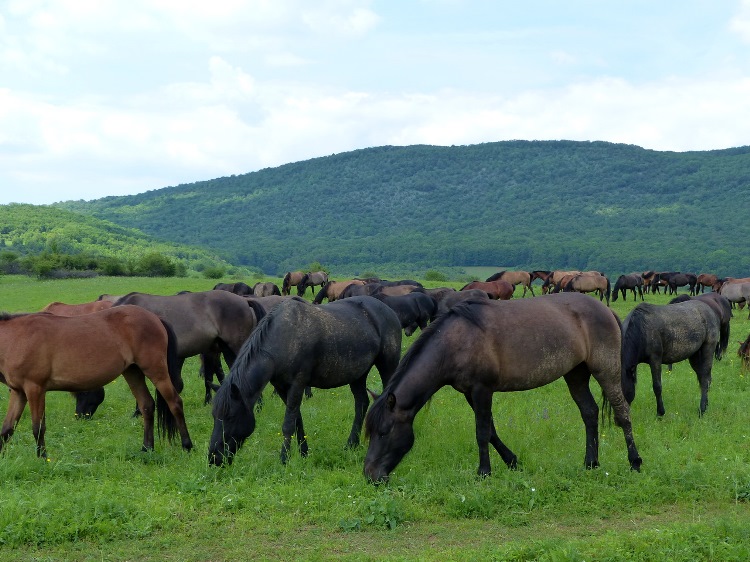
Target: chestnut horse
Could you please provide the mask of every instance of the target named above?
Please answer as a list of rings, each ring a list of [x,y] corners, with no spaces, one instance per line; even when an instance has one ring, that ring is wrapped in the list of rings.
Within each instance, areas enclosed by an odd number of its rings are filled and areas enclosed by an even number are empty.
[[[471,282],[464,286],[461,290],[462,291],[477,289],[481,290],[487,293],[488,297],[495,300],[508,300],[512,298],[514,290],[514,286],[510,283],[502,280],[485,282],[477,281]]]
[[[500,271],[486,279],[487,282],[498,280],[502,280],[511,283],[514,287],[520,284],[524,286],[522,297],[525,297],[527,290],[531,291],[532,296],[534,296],[533,288],[531,285],[531,274],[526,271]]]
[[[74,392],[92,390],[107,384],[122,374],[126,380],[143,414],[144,429],[143,450],[151,450],[154,446],[154,413],[156,409],[159,432],[171,441],[179,430],[183,448],[189,451],[192,447],[184,416],[182,401],[178,394],[183,385],[178,368],[175,337],[171,328],[154,314],[137,306],[119,306],[85,315],[68,317],[44,313],[12,315],[0,315],[0,381],[11,389],[8,410],[0,431],[0,448],[11,437],[28,401],[31,412],[32,431],[36,442],[37,456],[46,458],[45,431],[45,395],[47,391],[61,390]],[[157,389],[156,405],[145,382],[148,377]]]

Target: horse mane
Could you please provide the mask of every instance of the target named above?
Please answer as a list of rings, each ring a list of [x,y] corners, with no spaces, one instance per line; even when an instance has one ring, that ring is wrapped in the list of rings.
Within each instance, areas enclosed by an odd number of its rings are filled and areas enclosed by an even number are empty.
[[[29,315],[34,313],[11,313],[3,311],[1,312],[0,313],[0,321],[5,321],[10,320],[15,318]],[[51,313],[42,312],[42,314],[49,314]]]
[[[140,293],[136,291],[135,291],[125,294],[114,302],[113,306],[117,306],[127,302],[125,302],[125,300],[132,296]]]
[[[318,293],[317,293],[312,302],[318,304],[322,303],[323,299],[327,297],[328,293],[328,289],[332,282],[333,281],[327,281],[322,287]]]
[[[503,270],[492,275],[486,279],[486,282],[489,282],[498,280],[502,278],[502,277],[506,272],[506,270]]]

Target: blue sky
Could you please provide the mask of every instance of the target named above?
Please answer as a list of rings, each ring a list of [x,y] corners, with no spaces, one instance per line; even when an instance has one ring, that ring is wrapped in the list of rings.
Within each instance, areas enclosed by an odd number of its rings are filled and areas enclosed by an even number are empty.
[[[601,140],[639,145],[654,150],[710,150],[750,144],[750,1],[682,0],[611,2],[581,0],[520,2],[461,0],[368,1],[360,0],[220,0],[6,0],[0,4],[0,204],[12,202],[44,203],[138,193],[173,185],[241,173],[370,146],[423,144],[458,145],[516,139]]]

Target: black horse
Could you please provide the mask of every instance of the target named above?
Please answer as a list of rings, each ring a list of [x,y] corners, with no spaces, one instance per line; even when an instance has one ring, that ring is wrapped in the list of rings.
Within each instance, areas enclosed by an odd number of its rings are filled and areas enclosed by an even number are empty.
[[[468,301],[455,306],[428,326],[408,351],[382,395],[376,400],[366,418],[365,429],[370,441],[364,464],[365,475],[374,482],[385,480],[414,444],[413,422],[418,412],[439,389],[448,384],[463,394],[475,413],[479,461],[478,473],[483,476],[490,474],[489,443],[495,448],[509,468],[515,467],[518,459],[498,437],[492,418],[493,393],[537,388],[563,377],[584,421],[586,436],[585,467],[598,467],[598,406],[589,388],[590,377],[594,377],[602,389],[605,399],[614,411],[616,423],[623,428],[631,468],[639,470],[641,463],[633,438],[628,405],[622,394],[620,379],[620,323],[616,316],[600,302],[579,293],[566,293],[512,301]]]
[[[376,292],[371,296],[383,302],[393,310],[397,315],[406,336],[410,336],[415,332],[417,328],[424,330],[428,324],[434,319],[437,311],[437,305],[434,299],[423,292],[412,292],[404,295],[396,296],[390,296]]]
[[[667,305],[639,304],[628,315],[622,324],[622,380],[623,392],[629,404],[635,399],[637,365],[644,362],[650,366],[658,416],[664,416],[665,410],[662,398],[661,366],[688,359],[692,368],[696,372],[701,390],[699,413],[704,414],[708,404],[708,392],[711,382],[711,373],[714,357],[721,358],[720,343],[720,324],[718,316],[707,303],[695,298],[685,302]]]
[[[282,428],[284,439],[280,459],[285,463],[288,457],[292,435],[296,432],[301,455],[307,455],[308,447],[300,411],[303,390],[307,386],[331,388],[349,385],[355,400],[355,417],[347,443],[351,447],[358,445],[361,426],[369,404],[366,382],[371,366],[377,367],[384,386],[397,367],[400,356],[402,335],[399,320],[388,306],[374,298],[365,296],[346,299],[318,307],[296,297],[279,304],[264,318],[242,348],[225,381],[214,398],[213,414],[214,426],[209,445],[209,462],[215,465],[229,463],[244,441],[253,433],[255,426],[254,407],[264,387],[270,382],[287,406]]]
[[[628,290],[632,290],[633,294],[633,299],[637,301],[637,296],[640,295],[642,301],[644,300],[643,293],[643,278],[638,274],[626,274],[619,277],[614,286],[612,297],[613,302],[617,300],[621,292],[623,300],[626,300],[626,295]]]

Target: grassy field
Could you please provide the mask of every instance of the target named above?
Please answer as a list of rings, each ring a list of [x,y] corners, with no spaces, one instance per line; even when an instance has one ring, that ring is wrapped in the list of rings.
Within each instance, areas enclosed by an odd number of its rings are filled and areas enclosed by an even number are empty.
[[[394,472],[389,485],[374,487],[361,475],[365,449],[344,449],[354,411],[349,389],[317,390],[302,406],[311,452],[305,460],[294,453],[286,467],[279,463],[283,404],[269,392],[255,430],[230,467],[215,469],[207,465],[206,451],[213,420],[204,398],[196,360],[189,360],[184,369],[186,418],[196,449],[185,454],[176,443],[158,442],[152,453],[141,453],[142,422],[130,417],[135,403],[122,378],[107,386],[107,398],[92,421],[75,421],[73,400],[66,392],[47,395],[47,461],[36,459],[28,412],[0,458],[0,552],[5,560],[216,560],[245,559],[440,560],[743,560],[750,558],[750,446],[749,442],[750,382],[736,357],[737,341],[748,335],[750,324],[744,311],[734,313],[730,349],[725,359],[715,364],[707,416],[698,418],[699,391],[695,376],[686,361],[664,376],[665,417],[657,420],[649,373],[642,365],[632,415],[636,441],[644,461],[641,474],[630,471],[621,430],[613,426],[600,427],[600,469],[584,470],[584,428],[578,412],[562,380],[535,391],[494,396],[494,416],[501,437],[519,457],[522,469],[510,472],[493,452],[493,476],[478,480],[473,414],[460,394],[445,387],[416,418],[416,445]],[[214,281],[195,279],[104,278],[42,282],[22,277],[0,277],[0,311],[35,311],[52,301],[84,302],[104,293],[120,294],[135,290],[164,294],[209,289]],[[634,303],[620,300],[612,306],[623,319]],[[649,302],[666,303],[666,296],[646,296]],[[380,389],[379,377],[373,372],[370,387]],[[7,408],[7,394],[0,391],[0,407]]]

